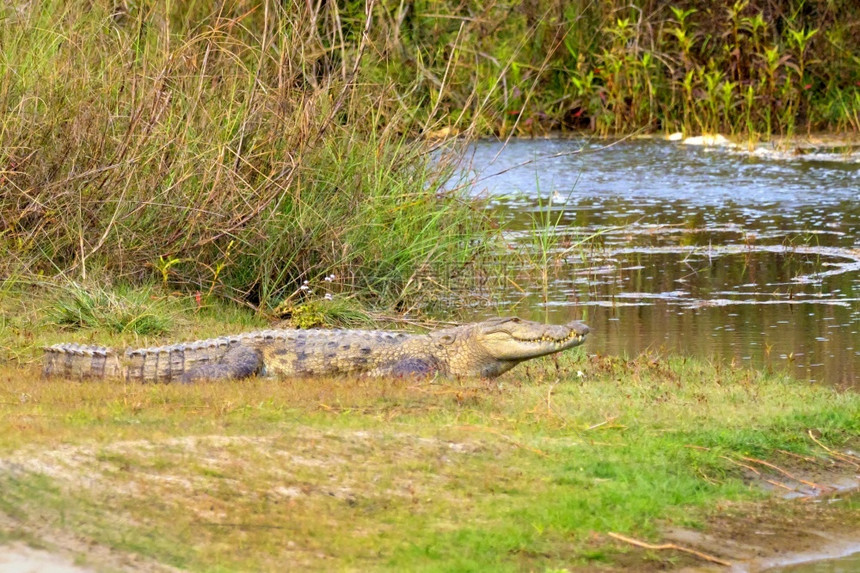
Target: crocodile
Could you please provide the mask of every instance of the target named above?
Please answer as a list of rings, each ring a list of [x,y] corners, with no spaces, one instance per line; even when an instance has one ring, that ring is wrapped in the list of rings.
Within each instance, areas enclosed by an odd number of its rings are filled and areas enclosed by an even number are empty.
[[[563,325],[550,325],[514,318],[495,318],[489,320],[433,331],[427,334],[366,330],[287,329],[259,331],[171,345],[118,351],[107,347],[64,343],[45,348],[43,375],[70,378],[110,378],[150,382],[192,382],[204,380],[238,380],[253,376],[300,377],[347,375],[366,376],[429,376],[494,378],[526,360],[562,351],[582,344],[590,329],[579,321]]]

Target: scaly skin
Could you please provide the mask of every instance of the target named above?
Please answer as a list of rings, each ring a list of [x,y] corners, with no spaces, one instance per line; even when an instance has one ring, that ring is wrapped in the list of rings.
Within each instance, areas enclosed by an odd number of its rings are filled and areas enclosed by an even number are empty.
[[[584,342],[589,327],[577,322],[561,325],[549,325],[513,318],[499,318],[421,334],[380,331],[345,330],[267,330],[168,346],[126,350],[120,353],[105,347],[60,344],[45,348],[44,375],[72,378],[113,378],[156,382],[241,379],[251,376],[305,377],[342,375],[377,376],[434,376],[493,378],[511,369],[522,361],[572,348]]]

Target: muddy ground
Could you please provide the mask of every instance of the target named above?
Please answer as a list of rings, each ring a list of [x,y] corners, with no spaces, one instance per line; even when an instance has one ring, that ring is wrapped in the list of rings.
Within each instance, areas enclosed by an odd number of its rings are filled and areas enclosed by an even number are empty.
[[[704,554],[699,556],[676,549],[643,549],[623,541],[631,550],[607,571],[673,571],[679,573],[701,573],[718,572],[759,573],[778,566],[840,557],[860,551],[860,468],[844,462],[825,470],[812,464],[778,465],[772,473],[746,472],[751,484],[772,492],[772,498],[758,503],[726,503],[714,509],[709,516],[704,530],[698,531],[665,526],[663,544],[672,544]],[[704,556],[714,558],[727,564],[710,562]]]

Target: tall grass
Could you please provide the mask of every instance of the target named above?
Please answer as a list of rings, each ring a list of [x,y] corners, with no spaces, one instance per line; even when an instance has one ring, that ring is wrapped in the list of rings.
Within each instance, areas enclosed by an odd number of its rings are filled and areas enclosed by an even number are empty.
[[[485,227],[483,216],[470,202],[439,187],[449,174],[444,161],[430,161],[430,144],[407,137],[416,127],[398,85],[367,67],[374,11],[342,14],[336,4],[228,2],[211,11],[206,3],[122,3],[53,1],[0,7],[0,168],[0,243],[10,255],[0,262],[0,272],[65,276],[84,281],[96,274],[128,282],[162,281],[170,286],[239,298],[263,309],[273,309],[305,282],[335,275],[339,291],[385,305],[419,297],[417,276],[466,259],[464,249]]]
[[[709,3],[678,1],[669,5],[654,1],[585,3],[570,3],[565,14],[567,22],[587,16],[598,23],[589,37],[566,35],[563,50],[552,62],[550,82],[568,81],[563,93],[570,96],[565,114],[556,116],[559,122],[579,123],[589,117],[593,128],[602,133],[626,133],[638,128],[653,130],[742,134],[755,138],[792,134],[798,129],[858,130],[854,105],[846,102],[858,92],[857,40],[848,30],[860,19],[858,7],[853,4],[802,0],[779,3],[759,2],[755,0],[725,0]]]
[[[92,288],[89,289],[73,282],[64,289],[58,300],[48,309],[48,321],[61,326],[69,326],[77,328],[103,329],[115,334],[128,332],[143,335],[159,335],[168,332],[172,324],[170,316],[181,309],[182,302],[156,296],[151,288],[133,289],[121,288],[116,291]]]

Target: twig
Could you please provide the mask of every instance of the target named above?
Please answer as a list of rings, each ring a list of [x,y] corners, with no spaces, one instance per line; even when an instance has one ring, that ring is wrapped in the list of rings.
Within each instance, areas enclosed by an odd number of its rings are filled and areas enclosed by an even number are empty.
[[[598,423],[586,428],[586,431],[589,431],[605,425],[610,423],[616,419],[617,419],[617,416],[612,416],[607,418],[602,422]],[[623,425],[612,425],[611,428],[621,427],[622,428],[627,427]]]
[[[699,467],[698,472],[702,477],[705,481],[713,485],[719,485],[720,482],[714,479],[707,476],[701,468],[700,469]]]
[[[555,382],[550,385],[547,392],[546,401],[547,415],[553,415],[552,400],[552,394],[555,387],[558,383],[558,378]]]
[[[776,449],[776,451],[796,458],[801,459],[805,461],[816,463],[822,461],[815,458],[809,456],[805,456],[801,455],[781,449]]]
[[[778,487],[782,488],[788,491],[795,491],[796,489],[777,481],[769,479],[765,479],[766,482]]]
[[[471,425],[465,425],[456,427],[459,429],[484,431],[498,436],[508,442],[516,446],[527,450],[537,454],[543,457],[551,457],[547,453],[543,451],[524,444],[506,435],[495,429],[486,427]]]
[[[746,464],[741,463],[726,456],[720,456],[720,458],[724,459],[734,464],[745,468],[753,472],[759,476],[761,475],[759,471],[753,467]]]
[[[761,477],[761,473],[754,467],[737,461],[725,456],[719,456],[722,458],[734,464],[752,471],[757,476]],[[743,457],[742,459],[753,461],[757,461],[775,469],[782,471],[792,479],[794,479],[808,485],[809,483],[798,479],[777,467],[759,460]],[[778,487],[784,488],[789,491],[796,491],[796,489],[777,481],[765,478],[761,478],[766,482]],[[824,489],[820,486],[812,485],[810,487],[821,489]]]
[[[454,394],[460,397],[464,395],[475,396],[480,395],[480,390],[475,388],[470,388],[466,387],[460,388],[453,387],[449,388],[433,389],[429,389],[418,385],[408,386],[407,389],[435,396],[438,396]]]
[[[849,455],[836,452],[826,446],[817,439],[816,439],[812,433],[812,430],[808,430],[808,434],[813,441],[827,452],[832,456],[851,465],[852,465],[856,468],[860,469],[860,464],[856,463],[853,459],[859,459],[854,456]]]
[[[623,535],[612,532],[606,534],[613,538],[642,548],[654,550],[664,550],[668,549],[680,551],[693,555],[707,561],[728,567],[732,567],[732,563],[702,552],[672,543],[658,544],[649,544]]]
[[[198,525],[212,527],[223,527],[247,529],[285,529],[285,526],[266,524],[254,524],[232,523],[201,522],[200,522],[197,522]]]
[[[743,456],[741,459],[769,467],[798,482],[808,486],[822,491],[832,489],[831,487],[804,480],[795,476],[789,472],[771,463],[754,458]]]

